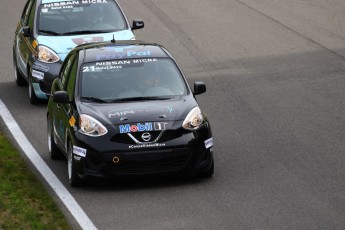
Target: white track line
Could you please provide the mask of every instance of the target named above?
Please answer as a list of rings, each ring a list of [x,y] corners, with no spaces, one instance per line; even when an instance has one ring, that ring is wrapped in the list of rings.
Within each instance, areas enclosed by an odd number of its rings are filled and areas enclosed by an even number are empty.
[[[24,134],[18,125],[1,99],[0,100],[0,115],[8,128],[25,154],[28,158],[51,187],[67,208],[79,224],[83,230],[92,230],[97,229],[89,218],[73,197],[64,186],[61,182],[42,159],[35,149],[33,147]]]

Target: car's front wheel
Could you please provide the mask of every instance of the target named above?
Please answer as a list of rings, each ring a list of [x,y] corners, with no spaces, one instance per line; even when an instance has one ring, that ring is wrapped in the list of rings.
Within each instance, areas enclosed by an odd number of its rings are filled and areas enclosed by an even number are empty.
[[[23,86],[27,84],[26,80],[25,79],[22,75],[18,69],[17,63],[15,59],[13,61],[14,71],[14,75],[16,83],[19,86]]]
[[[29,86],[29,95],[30,103],[34,105],[35,104],[39,104],[42,100],[39,99],[36,95],[35,90],[32,84],[32,73],[30,70],[28,76],[29,80],[28,82]]]
[[[63,156],[62,152],[60,150],[56,144],[54,140],[53,130],[51,121],[49,117],[47,119],[47,129],[48,145],[48,149],[50,158],[54,160],[61,159]]]
[[[203,177],[207,178],[212,177],[212,176],[214,173],[214,161],[212,158],[212,162],[210,168],[206,171],[202,173],[201,172],[201,177]]]
[[[75,161],[73,158],[73,152],[72,147],[73,149],[71,142],[69,142],[68,145],[67,157],[68,159],[68,174],[69,184],[73,187],[78,187],[84,184],[85,182],[85,180],[79,177],[77,171]]]
[[[29,76],[28,83],[29,86],[28,87],[29,99],[31,104],[36,104],[40,103],[39,97],[38,99],[34,91],[34,89],[32,83],[32,76],[30,72]]]

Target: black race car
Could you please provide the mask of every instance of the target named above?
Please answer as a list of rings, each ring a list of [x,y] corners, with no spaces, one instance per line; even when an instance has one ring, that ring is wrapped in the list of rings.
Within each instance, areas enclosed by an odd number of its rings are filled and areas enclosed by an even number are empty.
[[[209,122],[198,106],[195,96],[206,91],[206,85],[202,82],[195,82],[193,92],[190,88],[180,69],[169,52],[160,45],[136,41],[114,41],[109,42],[79,45],[70,52],[63,63],[59,77],[53,82],[51,96],[48,103],[47,118],[49,154],[52,159],[57,159],[64,155],[68,158],[68,175],[70,186],[80,186],[89,176],[96,177],[102,177],[155,174],[183,174],[190,173],[205,176],[212,176],[214,171],[213,150],[213,140]]]

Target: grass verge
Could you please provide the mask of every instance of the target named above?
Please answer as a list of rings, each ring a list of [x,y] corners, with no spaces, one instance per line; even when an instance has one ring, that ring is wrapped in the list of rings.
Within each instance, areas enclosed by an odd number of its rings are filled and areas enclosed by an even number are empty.
[[[0,133],[0,229],[6,230],[7,229],[71,229],[66,220],[63,214],[55,202],[27,165],[18,152],[4,135]]]

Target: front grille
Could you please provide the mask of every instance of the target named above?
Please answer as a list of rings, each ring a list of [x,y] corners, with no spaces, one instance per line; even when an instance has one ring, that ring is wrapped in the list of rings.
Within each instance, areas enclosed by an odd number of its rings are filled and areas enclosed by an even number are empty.
[[[159,139],[158,142],[166,142],[177,138],[182,136],[181,132],[180,131],[172,130],[165,130],[162,135]],[[129,134],[116,134],[111,140],[114,142],[126,144],[134,144],[134,141],[127,135]],[[151,140],[149,141],[154,141],[160,135],[161,131],[149,131],[148,133],[152,134],[151,135]],[[140,142],[145,142],[141,137],[144,132],[138,132],[134,133],[130,133]]]
[[[173,130],[166,130],[162,136],[159,141],[161,142],[165,142],[178,138],[182,136],[182,132],[181,131]]]
[[[119,163],[115,164],[111,161],[107,161],[106,166],[108,172],[115,174],[125,174],[148,173],[161,172],[177,170],[182,169],[186,164],[192,152],[188,149],[176,149],[174,150],[167,150],[135,152],[122,154],[116,154],[117,155],[120,159]],[[112,153],[105,158],[111,158],[116,155]]]

